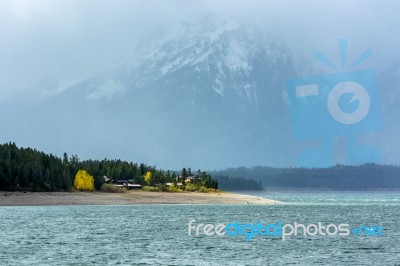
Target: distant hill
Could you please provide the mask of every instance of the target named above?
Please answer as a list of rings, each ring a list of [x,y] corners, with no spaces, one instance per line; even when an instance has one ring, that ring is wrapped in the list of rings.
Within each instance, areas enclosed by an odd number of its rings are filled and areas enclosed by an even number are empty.
[[[260,191],[264,190],[264,188],[260,180],[256,181],[256,180],[242,178],[236,177],[232,178],[228,176],[220,176],[214,175],[213,178],[217,180],[218,180],[218,184],[220,189],[226,191]]]
[[[261,182],[264,188],[269,189],[314,189],[318,190],[322,189],[337,190],[396,190],[400,189],[400,166],[390,165],[366,164],[358,166],[337,165],[329,168],[278,168],[259,166],[251,168],[241,167],[222,170],[213,172],[214,177],[223,175],[233,177],[238,177]]]

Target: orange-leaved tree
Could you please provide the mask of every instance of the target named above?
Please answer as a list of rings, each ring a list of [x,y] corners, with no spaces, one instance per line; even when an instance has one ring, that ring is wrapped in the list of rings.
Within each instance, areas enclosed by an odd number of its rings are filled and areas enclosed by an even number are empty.
[[[78,170],[78,171],[75,177],[74,183],[74,187],[79,190],[85,190],[89,191],[94,190],[94,178],[85,170]]]

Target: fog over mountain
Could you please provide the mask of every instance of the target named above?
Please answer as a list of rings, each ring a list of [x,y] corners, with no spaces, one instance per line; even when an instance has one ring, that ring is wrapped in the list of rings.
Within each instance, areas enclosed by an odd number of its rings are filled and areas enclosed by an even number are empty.
[[[383,163],[398,163],[400,159],[399,110],[400,53],[396,49],[400,39],[393,34],[399,20],[388,3],[380,5],[380,11],[373,13],[378,3],[365,1],[344,2],[340,7],[309,1],[302,6],[288,1],[281,4],[258,2],[223,1],[219,4],[195,1],[190,5],[183,1],[172,1],[167,4],[160,1],[141,2],[137,1],[74,1],[1,1],[0,31],[2,38],[0,57],[1,123],[0,142],[14,141],[19,145],[33,147],[60,155],[64,152],[77,154],[83,159],[119,158],[131,161],[141,161],[164,168],[176,169],[186,166],[198,169],[261,165],[278,166],[296,166],[299,154],[314,143],[293,140],[286,84],[287,79],[333,72],[315,59],[315,53],[321,51],[334,61],[340,61],[337,39],[349,39],[348,60],[353,62],[367,47],[373,51],[373,57],[358,68],[374,69],[377,75],[382,127],[380,131],[361,136],[360,140],[380,149]],[[344,150],[339,140],[334,162],[342,162]],[[342,18],[332,23],[334,16]]]

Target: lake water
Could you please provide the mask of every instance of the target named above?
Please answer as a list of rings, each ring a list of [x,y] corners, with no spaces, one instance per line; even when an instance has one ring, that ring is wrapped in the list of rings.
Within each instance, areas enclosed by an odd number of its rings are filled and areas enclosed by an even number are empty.
[[[260,195],[288,202],[286,204],[269,206],[241,205],[147,205],[125,206],[58,206],[36,207],[0,207],[0,265],[88,265],[92,264],[111,265],[400,265],[400,192],[380,193],[327,193],[269,193]],[[325,224],[348,223],[352,229],[361,225],[384,227],[383,236],[358,236],[351,234],[347,236],[293,236],[283,241],[280,237],[256,236],[251,241],[246,241],[244,236],[188,236],[188,222],[193,219],[198,223],[227,224],[235,221],[239,223],[275,222],[308,224],[321,222]]]

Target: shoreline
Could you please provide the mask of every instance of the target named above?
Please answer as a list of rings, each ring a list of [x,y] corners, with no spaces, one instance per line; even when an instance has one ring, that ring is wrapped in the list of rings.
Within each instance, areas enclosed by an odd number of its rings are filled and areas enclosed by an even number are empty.
[[[256,196],[239,194],[227,192],[211,192],[207,193],[193,192],[151,192],[139,190],[135,190],[124,193],[90,192],[18,192],[0,191],[0,206],[46,206],[69,205],[126,205],[149,204],[211,204],[268,205],[280,204],[281,202]]]

